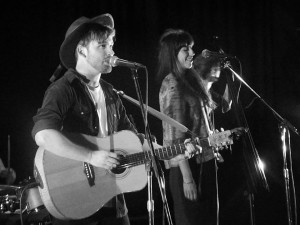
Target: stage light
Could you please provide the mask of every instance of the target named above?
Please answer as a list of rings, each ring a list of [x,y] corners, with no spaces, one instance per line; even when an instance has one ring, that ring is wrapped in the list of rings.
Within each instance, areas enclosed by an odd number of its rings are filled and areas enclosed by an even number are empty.
[[[260,160],[262,159],[257,159],[259,160],[258,165],[261,170],[264,171],[265,165],[263,161]]]

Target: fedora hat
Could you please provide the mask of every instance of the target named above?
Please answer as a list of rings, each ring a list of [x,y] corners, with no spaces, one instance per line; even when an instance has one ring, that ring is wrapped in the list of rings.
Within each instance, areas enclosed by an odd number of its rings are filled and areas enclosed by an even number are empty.
[[[75,55],[75,51],[76,47],[80,40],[87,24],[91,24],[94,23],[102,25],[108,27],[112,29],[114,28],[114,22],[113,18],[110,14],[106,13],[93,18],[81,17],[76,20],[71,24],[66,33],[65,38],[60,48],[59,54],[61,62],[65,68],[75,68],[76,62]]]

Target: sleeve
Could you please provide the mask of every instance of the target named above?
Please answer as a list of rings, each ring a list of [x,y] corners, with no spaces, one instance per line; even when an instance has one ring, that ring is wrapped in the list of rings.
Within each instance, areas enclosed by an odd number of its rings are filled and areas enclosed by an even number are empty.
[[[63,122],[64,116],[67,112],[70,107],[71,103],[70,97],[71,99],[70,91],[64,85],[64,87],[53,84],[46,90],[41,108],[38,109],[37,114],[33,117],[34,125],[32,131],[32,137],[34,138],[36,133],[42,130],[46,129],[50,129],[61,130]]]
[[[160,107],[161,112],[165,114],[180,123],[186,125],[185,117],[184,117],[186,109],[185,110],[183,96],[180,90],[178,83],[174,78],[170,78],[168,75],[163,81],[161,87],[159,95],[159,99]],[[162,123],[163,129],[163,145],[168,146],[176,144],[181,143],[186,139],[186,133],[179,130],[167,123],[163,121]],[[168,169],[171,167],[176,167],[179,165],[177,160],[169,159],[171,160],[164,160],[165,167]]]
[[[184,125],[186,123],[184,115],[185,115],[185,110],[183,97],[177,82],[175,79],[169,79],[166,77],[163,82],[160,90],[159,97],[160,108],[161,112],[165,114],[180,123]],[[186,134],[167,123],[163,121],[162,123],[163,127],[163,137],[164,145],[167,146],[183,142],[185,138]]]

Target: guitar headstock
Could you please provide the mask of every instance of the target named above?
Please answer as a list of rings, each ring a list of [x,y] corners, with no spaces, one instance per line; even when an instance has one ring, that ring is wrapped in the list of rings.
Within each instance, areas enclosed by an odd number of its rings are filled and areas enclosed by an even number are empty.
[[[230,130],[225,130],[227,131],[224,131],[216,133],[213,134],[208,137],[209,146],[217,148],[224,146],[232,145],[233,143],[232,134]]]
[[[235,128],[231,130],[228,130],[216,133],[213,134],[208,137],[208,141],[210,146],[218,148],[224,146],[232,145],[233,143],[233,139],[236,138],[236,139],[245,132],[246,132],[245,128],[241,128]]]

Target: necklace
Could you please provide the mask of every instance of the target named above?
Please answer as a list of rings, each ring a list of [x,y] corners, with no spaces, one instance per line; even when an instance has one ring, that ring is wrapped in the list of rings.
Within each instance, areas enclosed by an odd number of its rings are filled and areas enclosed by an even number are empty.
[[[100,86],[100,82],[97,86],[92,86],[88,84],[85,84],[91,89],[95,89],[99,87]]]

